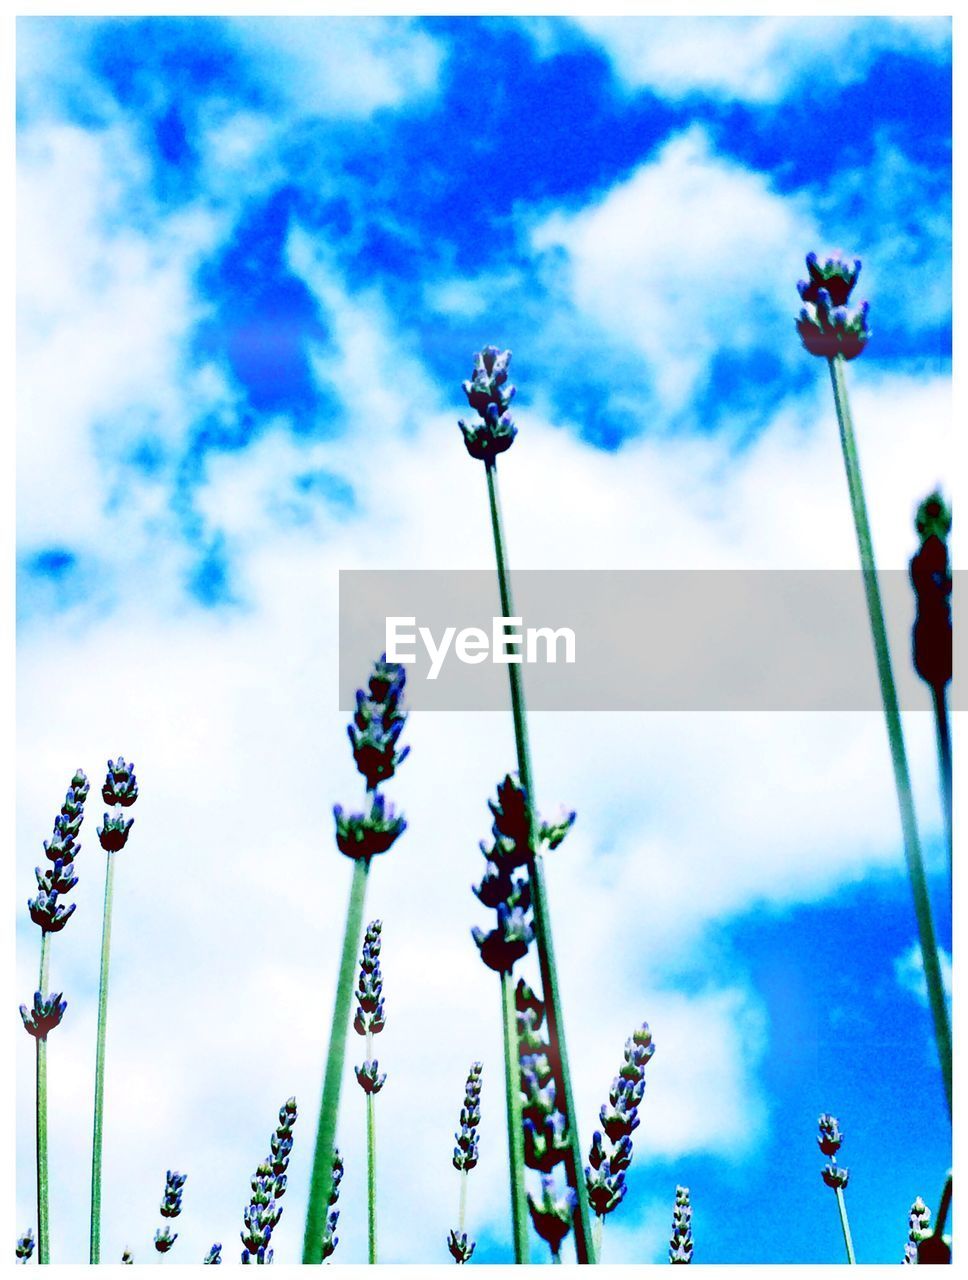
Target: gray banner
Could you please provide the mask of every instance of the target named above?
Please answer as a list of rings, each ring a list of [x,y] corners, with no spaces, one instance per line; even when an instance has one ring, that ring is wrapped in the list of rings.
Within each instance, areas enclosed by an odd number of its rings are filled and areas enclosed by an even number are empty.
[[[462,711],[506,709],[508,702],[508,668],[500,652],[520,652],[529,707],[535,710],[663,710],[873,711],[882,708],[861,573],[852,571],[519,571],[512,576],[519,642],[501,644],[498,588],[493,571],[340,571],[339,707],[348,711],[373,659],[395,642],[401,659],[407,656],[408,702],[413,709]],[[890,571],[879,574],[901,709],[926,709],[930,704],[928,690],[913,670],[910,645],[915,599],[905,571]],[[963,707],[952,685],[952,707]]]

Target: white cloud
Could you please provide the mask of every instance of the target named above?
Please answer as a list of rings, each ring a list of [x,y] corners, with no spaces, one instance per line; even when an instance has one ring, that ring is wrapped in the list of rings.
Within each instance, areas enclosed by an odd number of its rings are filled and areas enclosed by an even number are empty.
[[[928,1002],[928,995],[920,944],[914,943],[904,952],[895,958],[894,971],[896,979],[901,988],[927,1006]],[[952,984],[952,956],[942,948],[939,952],[942,982],[945,994],[950,1004]]]
[[[856,18],[750,17],[663,17],[617,18],[585,16],[572,19],[586,37],[606,53],[621,84],[629,91],[647,89],[674,102],[696,96],[761,104],[777,103],[821,74],[825,83],[846,84],[862,80],[877,56],[889,50],[929,57],[942,56],[950,46],[950,19],[899,17]],[[538,47],[546,56],[556,45],[547,29],[537,28]]]
[[[533,248],[550,255],[545,278],[563,288],[580,312],[612,340],[632,347],[646,359],[660,406],[669,412],[683,408],[704,381],[715,353],[750,351],[763,344],[764,332],[790,333],[796,308],[795,281],[802,272],[803,247],[817,243],[816,229],[805,199],[778,196],[766,177],[716,153],[702,127],[695,126],[667,141],[656,155],[597,200],[572,213],[555,211],[530,229]]]
[[[426,97],[435,89],[444,49],[412,20],[388,18],[289,17],[285,20],[258,18],[232,18],[228,27],[251,58],[268,88],[283,97],[293,114],[303,117],[314,115],[363,118],[382,108],[392,108]]]

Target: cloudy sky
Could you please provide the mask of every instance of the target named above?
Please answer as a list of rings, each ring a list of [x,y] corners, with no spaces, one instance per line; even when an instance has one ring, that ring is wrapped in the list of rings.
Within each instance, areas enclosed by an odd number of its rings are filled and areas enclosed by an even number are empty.
[[[767,19],[21,19],[18,25],[18,902],[25,901],[69,777],[81,765],[99,785],[108,756],[133,757],[141,784],[134,831],[118,865],[108,1061],[104,1255],[149,1261],[166,1167],[189,1172],[175,1261],[199,1261],[214,1239],[234,1261],[248,1182],[287,1094],[302,1107],[276,1260],[298,1261],[311,1147],[350,866],[333,848],[331,805],[360,797],[337,700],[337,573],[344,568],[486,568],[492,563],[484,484],[456,429],[474,351],[490,341],[513,349],[520,437],[501,465],[511,557],[521,568],[854,568],[856,556],[826,371],[800,349],[793,326],[804,253],[839,246],[861,255],[875,338],[849,376],[879,563],[905,568],[917,501],[950,474],[950,25],[945,19]],[[547,868],[583,1140],[587,1142],[630,1031],[647,1018],[656,1038],[627,1200],[606,1226],[606,1260],[664,1261],[676,1182],[692,1187],[697,1261],[840,1261],[843,1244],[814,1136],[819,1111],[840,1116],[858,1260],[899,1262],[915,1195],[937,1206],[950,1137],[923,991],[883,722],[876,714],[772,714],[536,714],[532,727],[539,807],[574,806],[579,822]],[[469,1223],[483,1262],[508,1260],[498,987],[468,935],[486,916],[471,893],[493,785],[514,763],[509,716],[424,713],[410,719],[411,756],[391,789],[411,828],[372,874],[367,915],[382,917],[388,1024],[379,1050],[390,1080],[379,1100],[381,1240],[385,1261],[443,1261],[459,1193],[449,1154],[469,1061],[485,1061],[481,1165],[471,1178]],[[50,1044],[53,1259],[84,1259],[102,866],[92,791],[71,925],[52,942],[52,982],[70,1005]],[[932,721],[916,711],[905,724],[940,933],[951,946]],[[362,1095],[348,1078],[338,1139],[347,1156],[338,1260],[365,1259]],[[33,1043],[18,1039],[18,1228],[33,1221]],[[38,933],[19,912],[18,994],[35,989]],[[906,663],[906,617],[896,618],[895,662]]]

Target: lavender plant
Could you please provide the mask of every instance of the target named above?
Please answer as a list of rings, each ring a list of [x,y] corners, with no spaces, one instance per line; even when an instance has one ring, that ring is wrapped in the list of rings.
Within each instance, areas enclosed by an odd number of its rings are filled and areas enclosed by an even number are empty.
[[[213,1243],[210,1248],[203,1261],[203,1265],[220,1265],[222,1261],[221,1254],[222,1247],[221,1243]]]
[[[331,1181],[331,1188],[328,1201],[328,1210],[323,1238],[322,1253],[322,1259],[325,1260],[332,1255],[338,1244],[338,1238],[335,1233],[339,1217],[339,1210],[335,1208],[339,1200],[340,1186],[344,1170],[341,1154],[337,1147],[334,1151]]]
[[[905,1247],[902,1261],[906,1264],[918,1264],[918,1245],[930,1235],[930,1229],[931,1211],[919,1195],[912,1204],[909,1214],[909,1224],[908,1239]]]
[[[321,1263],[333,1184],[335,1142],[355,966],[362,926],[367,880],[372,858],[389,850],[406,828],[406,820],[396,813],[377,788],[391,779],[410,750],[397,748],[406,719],[403,703],[406,670],[398,664],[387,662],[384,654],[375,664],[366,690],[357,690],[356,709],[348,733],[356,766],[365,779],[367,808],[361,813],[346,814],[338,804],[334,809],[337,848],[354,863],[314,1151],[303,1246],[303,1263]]]
[[[29,1262],[33,1255],[35,1245],[32,1227],[31,1227],[17,1239],[15,1254],[18,1263],[25,1265]]]
[[[576,1202],[574,1190],[567,1182],[563,1195],[559,1195],[556,1180],[557,1167],[565,1162],[569,1148],[566,1119],[559,1105],[559,1075],[555,1068],[553,1047],[545,1033],[547,1026],[547,1007],[526,982],[519,980],[515,992],[523,1120],[525,1165],[540,1174],[541,1196],[529,1193],[528,1205],[532,1223],[538,1235],[548,1244],[553,1260],[560,1262],[560,1246],[572,1225],[572,1217],[567,1214],[562,1218],[549,1206],[570,1206],[573,1213]]]
[[[567,1134],[566,1173],[574,1194],[574,1222],[578,1263],[594,1262],[587,1195],[565,1035],[549,907],[537,819],[521,664],[510,662],[508,668],[519,777],[530,819],[529,855],[526,863],[543,994],[547,1005],[547,1024]],[[507,379],[512,352],[487,345],[476,357],[471,379],[461,384],[468,401],[480,421],[458,422],[469,456],[484,463],[502,616],[515,617],[498,485],[497,456],[510,448],[518,432],[509,409],[516,390]],[[500,926],[510,926],[511,939],[522,926],[509,916]],[[521,1261],[521,1231],[515,1229],[517,1261]],[[506,998],[506,1024],[510,1018],[510,1000]]]
[[[122,1254],[121,1264],[126,1265],[133,1265],[134,1261],[133,1256],[129,1250],[125,1249]]]
[[[515,963],[526,954],[534,935],[529,913],[531,905],[529,880],[514,873],[527,865],[531,842],[531,817],[521,785],[509,775],[497,788],[497,800],[489,803],[493,819],[493,844],[480,843],[487,864],[481,883],[473,889],[482,904],[496,912],[496,925],[488,933],[475,926],[471,932],[483,962],[499,974],[501,983],[510,1191],[515,1259],[518,1264],[528,1262],[528,1244],[519,1053],[512,973]]]
[[[374,1265],[377,1261],[376,1172],[376,1147],[374,1106],[375,1096],[382,1090],[387,1074],[379,1072],[378,1060],[372,1058],[372,1037],[383,1030],[385,1023],[382,977],[379,958],[382,944],[382,921],[376,920],[367,925],[361,957],[357,993],[358,1006],[354,1021],[354,1030],[366,1040],[366,1057],[362,1066],[355,1068],[357,1081],[366,1096],[367,1166],[368,1234],[368,1262]]]
[[[920,548],[910,561],[910,575],[916,598],[916,615],[912,635],[912,646],[915,669],[931,690],[937,731],[942,801],[946,830],[950,873],[952,853],[952,762],[947,690],[952,677],[952,627],[951,604],[952,581],[947,541],[951,526],[951,512],[940,493],[935,491],[920,504],[914,523],[921,542]]]
[[[166,1173],[166,1180],[163,1198],[159,1211],[161,1216],[167,1220],[160,1229],[156,1230],[154,1240],[156,1250],[163,1255],[169,1252],[178,1237],[178,1233],[171,1234],[170,1221],[180,1216],[182,1209],[182,1198],[187,1175],[169,1169]]]
[[[856,1262],[843,1192],[849,1180],[849,1170],[845,1167],[837,1164],[836,1156],[843,1142],[843,1137],[837,1118],[825,1113],[820,1116],[818,1121],[819,1131],[817,1139],[821,1152],[829,1157],[829,1162],[822,1171],[822,1177],[825,1184],[834,1190],[846,1249],[848,1263],[852,1264]]]
[[[689,1187],[677,1186],[673,1214],[673,1225],[669,1251],[669,1264],[691,1264],[693,1260],[692,1211]]]
[[[478,1129],[481,1119],[480,1104],[483,1064],[475,1061],[471,1066],[466,1080],[464,1100],[460,1115],[460,1129],[455,1135],[456,1144],[453,1155],[453,1164],[460,1176],[458,1227],[450,1232],[447,1243],[455,1263],[462,1264],[469,1262],[477,1243],[470,1240],[466,1231],[467,1181],[470,1171],[477,1166],[479,1155],[479,1142]]]
[[[292,1130],[297,1118],[296,1098],[290,1098],[280,1107],[277,1126],[270,1140],[270,1152],[268,1158],[259,1165],[250,1179],[250,1197],[243,1214],[244,1225],[241,1234],[243,1248],[241,1259],[243,1264],[267,1265],[272,1263],[273,1253],[270,1243],[273,1233],[281,1218],[283,1209],[279,1202],[285,1194],[287,1186],[287,1172],[293,1144]]]
[[[134,820],[124,816],[124,811],[136,802],[139,792],[134,767],[119,756],[117,761],[109,760],[105,782],[102,788],[102,799],[113,811],[104,815],[103,826],[96,830],[106,857],[106,867],[100,967],[92,1152],[90,1235],[90,1264],[99,1264],[102,1200],[102,1167],[106,1037],[114,883],[115,854],[124,848]],[[156,1249],[164,1254],[175,1241],[162,1234],[162,1244],[156,1236]]]
[[[806,259],[809,279],[797,285],[804,305],[796,326],[807,352],[827,360],[831,380],[860,559],[900,811],[906,859],[913,894],[922,958],[949,1113],[951,1109],[951,1035],[913,798],[861,474],[847,392],[844,363],[861,355],[871,336],[867,323],[868,303],[853,311],[847,305],[861,268],[859,258],[850,263],[838,253],[821,263],[813,252]]]
[[[73,862],[82,847],[77,841],[84,815],[84,805],[90,790],[86,776],[80,768],[73,777],[60,812],[55,819],[52,839],[44,842],[45,854],[52,865],[43,872],[36,867],[37,896],[28,900],[29,915],[41,931],[38,989],[34,995],[32,1007],[19,1006],[24,1029],[35,1039],[36,1056],[35,1129],[36,1136],[37,1226],[38,1264],[48,1264],[50,1260],[49,1225],[49,1174],[47,1076],[47,1036],[62,1020],[67,1004],[61,992],[48,993],[50,935],[63,929],[75,911],[76,903],[65,907],[59,899],[74,888],[78,881]]]
[[[623,1063],[611,1086],[608,1102],[601,1107],[600,1115],[603,1131],[595,1130],[585,1174],[590,1207],[596,1215],[595,1254],[600,1263],[602,1254],[602,1238],[605,1219],[623,1200],[627,1191],[625,1175],[632,1161],[632,1134],[639,1124],[638,1111],[645,1089],[645,1068],[656,1050],[648,1023],[643,1023],[626,1042]]]

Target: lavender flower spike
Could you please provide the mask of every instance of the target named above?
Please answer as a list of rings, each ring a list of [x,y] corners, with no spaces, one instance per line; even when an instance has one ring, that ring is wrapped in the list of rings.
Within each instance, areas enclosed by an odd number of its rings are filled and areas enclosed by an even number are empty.
[[[908,1240],[905,1246],[903,1261],[906,1264],[918,1264],[918,1245],[931,1234],[931,1211],[919,1195],[911,1206],[909,1217],[909,1229]]]
[[[572,1217],[575,1208],[576,1192],[569,1186],[560,1197],[556,1196],[554,1178],[549,1174],[543,1174],[541,1178],[541,1198],[529,1193],[528,1199],[532,1222],[538,1234],[549,1244],[553,1257],[557,1257],[563,1240],[571,1228]]]
[[[221,1254],[222,1247],[221,1243],[213,1243],[210,1248],[206,1256],[203,1260],[203,1265],[221,1265]]]
[[[322,1251],[322,1257],[324,1261],[333,1254],[338,1244],[338,1238],[335,1233],[339,1217],[339,1210],[334,1207],[339,1201],[340,1185],[343,1176],[344,1168],[343,1161],[339,1150],[335,1148],[332,1169],[332,1187],[329,1198],[329,1206],[323,1238]]]
[[[517,433],[509,408],[516,390],[507,380],[511,354],[509,350],[502,351],[494,346],[486,346],[476,357],[471,379],[461,384],[470,405],[478,414],[481,421],[468,423],[461,419],[458,424],[463,434],[465,445],[470,456],[491,465],[498,454],[509,449]]]
[[[30,1260],[33,1254],[35,1245],[32,1228],[28,1228],[26,1232],[17,1239],[16,1246],[16,1258],[18,1262],[24,1265]]]
[[[692,1263],[693,1243],[691,1226],[692,1212],[689,1187],[677,1186],[673,1216],[673,1229],[670,1241],[669,1260],[671,1264],[688,1264]]]
[[[292,1129],[297,1117],[296,1098],[289,1098],[280,1109],[278,1124],[270,1140],[270,1156],[256,1168],[250,1180],[250,1199],[243,1213],[244,1228],[241,1235],[244,1248],[241,1259],[244,1264],[266,1265],[272,1261],[272,1251],[269,1247],[270,1238],[282,1215],[283,1209],[278,1203],[285,1193],[287,1185],[287,1170],[293,1144]]]
[[[822,1179],[827,1186],[834,1190],[846,1249],[848,1263],[852,1264],[856,1261],[854,1253],[845,1200],[843,1192],[849,1181],[849,1170],[837,1163],[836,1155],[843,1143],[843,1136],[837,1119],[832,1115],[825,1113],[819,1117],[817,1142],[822,1153],[829,1156],[830,1160],[821,1171]]]
[[[170,1251],[178,1237],[178,1233],[171,1233],[170,1228],[166,1223],[163,1229],[160,1228],[156,1230],[154,1238],[154,1243],[156,1250],[160,1253],[164,1254]]]
[[[29,1009],[24,1005],[20,1005],[20,1012],[25,1029],[38,1040],[45,1040],[50,1031],[60,1024],[68,1003],[62,997],[62,993],[54,993],[44,998],[39,991],[34,994],[33,1008]]]
[[[187,1179],[187,1175],[169,1170],[166,1174],[166,1182],[163,1201],[160,1207],[160,1215],[166,1218],[173,1218],[179,1216],[182,1210],[182,1198],[184,1185]]]
[[[463,1264],[469,1261],[476,1247],[476,1241],[470,1241],[466,1232],[458,1232],[451,1230],[447,1242],[449,1250],[456,1264]]]

